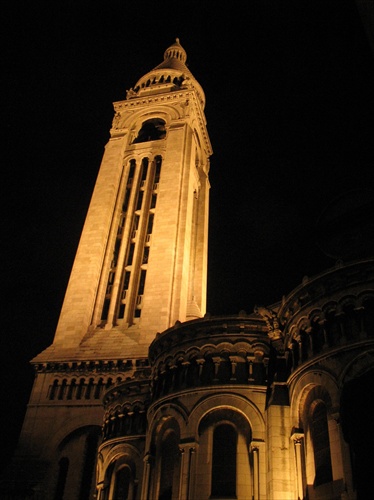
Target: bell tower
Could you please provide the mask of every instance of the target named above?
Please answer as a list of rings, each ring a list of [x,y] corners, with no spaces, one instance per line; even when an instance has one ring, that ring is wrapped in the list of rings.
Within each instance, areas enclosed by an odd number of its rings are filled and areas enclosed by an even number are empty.
[[[94,189],[68,284],[53,343],[32,360],[36,374],[17,449],[6,480],[10,488],[46,493],[38,498],[92,498],[95,491],[95,457],[103,423],[102,397],[107,390],[128,380],[134,393],[134,408],[129,407],[129,414],[135,422],[144,422],[147,404],[149,378],[148,349],[157,334],[180,322],[204,317],[206,309],[209,185],[209,158],[212,152],[204,115],[205,97],[202,88],[186,66],[186,53],[178,39],[164,52],[164,61],[141,78],[127,94],[125,100],[114,103],[114,118]],[[140,436],[137,443],[138,454],[143,452],[145,438]]]
[[[140,79],[127,94],[126,100],[114,104],[115,115],[83,230],[61,312],[53,344],[42,356],[57,355],[65,357],[82,348],[93,348],[100,356],[131,353],[146,356],[148,346],[157,332],[167,329],[177,321],[183,321],[204,316],[206,307],[207,253],[209,186],[208,175],[211,150],[204,113],[205,98],[203,90],[186,66],[186,53],[178,39],[164,52],[164,61]]]

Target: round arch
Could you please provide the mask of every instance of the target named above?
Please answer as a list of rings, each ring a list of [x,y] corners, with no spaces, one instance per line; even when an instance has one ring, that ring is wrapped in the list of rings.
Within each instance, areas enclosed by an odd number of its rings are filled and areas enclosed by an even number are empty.
[[[265,424],[263,415],[257,406],[246,398],[240,395],[236,395],[231,393],[220,393],[222,394],[209,396],[203,400],[199,402],[191,412],[189,419],[188,428],[189,434],[194,436],[195,440],[198,440],[198,432],[200,424],[207,414],[214,410],[223,409],[229,410],[242,415],[243,421],[247,422],[252,431],[252,439],[262,441],[265,439]]]
[[[339,387],[337,381],[333,375],[323,370],[310,370],[299,377],[294,381],[290,390],[290,408],[291,426],[298,428],[300,425],[300,415],[302,410],[303,404],[306,399],[308,394],[317,387],[323,387],[327,395],[328,393],[328,407],[330,410],[334,410],[338,408],[340,395]]]

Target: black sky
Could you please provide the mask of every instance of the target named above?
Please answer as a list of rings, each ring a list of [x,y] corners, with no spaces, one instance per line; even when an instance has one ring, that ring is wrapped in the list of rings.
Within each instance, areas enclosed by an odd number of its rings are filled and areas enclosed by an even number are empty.
[[[54,332],[86,212],[113,117],[112,102],[125,99],[126,92],[141,76],[163,61],[163,52],[178,36],[187,53],[188,66],[205,91],[207,125],[213,148],[210,175],[211,183],[208,310],[211,314],[234,314],[243,309],[251,313],[255,304],[273,304],[298,285],[306,274],[311,276],[334,264],[335,259],[324,255],[316,241],[316,221],[330,201],[355,189],[374,189],[374,60],[353,0],[269,0],[235,1],[219,7],[217,2],[200,1],[176,2],[80,1],[70,2],[15,2],[3,9],[3,23],[7,33],[3,41],[3,152],[3,253],[2,263],[4,315],[1,339],[3,359],[2,396],[7,401],[0,426],[10,449],[14,444],[32,378],[27,362],[53,340]]]

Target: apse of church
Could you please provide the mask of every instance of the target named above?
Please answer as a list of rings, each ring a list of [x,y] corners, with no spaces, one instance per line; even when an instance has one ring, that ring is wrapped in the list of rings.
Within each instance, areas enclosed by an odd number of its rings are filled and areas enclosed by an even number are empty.
[[[364,256],[343,262],[303,282],[276,303],[232,316],[211,316],[206,313],[210,157],[213,153],[204,112],[205,92],[186,65],[187,54],[178,39],[164,52],[164,61],[139,79],[123,101],[114,103],[113,121],[72,270],[53,343],[31,361],[35,369],[35,380],[16,453],[1,483],[2,498],[33,498],[39,500],[174,500],[235,499],[242,500],[363,499],[370,467],[365,455],[373,444],[372,432],[363,440],[350,409],[365,404],[361,380],[372,380],[374,371],[374,259]]]

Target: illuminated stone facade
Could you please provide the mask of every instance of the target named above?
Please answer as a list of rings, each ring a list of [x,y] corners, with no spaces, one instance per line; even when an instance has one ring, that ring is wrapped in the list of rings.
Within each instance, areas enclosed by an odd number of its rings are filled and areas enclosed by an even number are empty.
[[[123,102],[114,103],[115,115],[70,278],[53,344],[32,360],[36,376],[17,451],[2,484],[3,498],[30,498],[41,500],[123,500],[195,500],[233,498],[240,500],[356,499],[364,488],[366,447],[373,442],[372,432],[367,427],[363,445],[351,414],[351,409],[365,403],[363,395],[349,388],[364,379],[373,380],[374,369],[374,259],[365,258],[338,265],[315,277],[306,279],[277,304],[256,307],[252,314],[216,317],[206,315],[206,295],[209,189],[209,158],[212,153],[204,115],[205,93],[186,66],[186,53],[177,40],[165,53],[163,62],[139,80]]]

